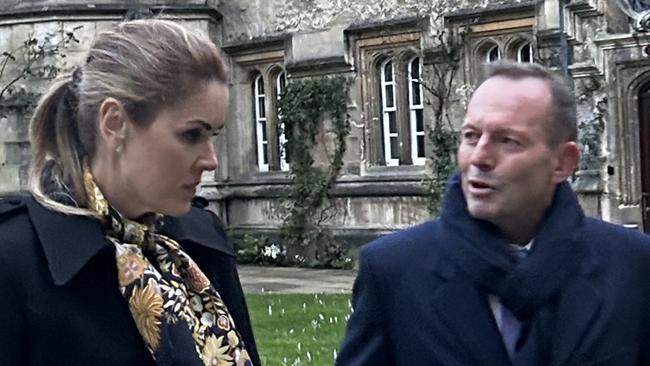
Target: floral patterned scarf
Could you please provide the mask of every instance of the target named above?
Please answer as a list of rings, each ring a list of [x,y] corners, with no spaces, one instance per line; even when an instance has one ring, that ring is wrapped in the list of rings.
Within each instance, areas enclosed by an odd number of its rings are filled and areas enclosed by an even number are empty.
[[[252,365],[242,339],[236,328],[233,320],[219,294],[196,264],[174,240],[155,232],[155,225],[161,216],[151,215],[140,222],[128,220],[111,207],[95,183],[90,170],[86,167],[84,171],[84,184],[90,208],[106,218],[107,237],[115,246],[120,291],[127,301],[135,323],[146,345],[158,365],[191,365],[220,366],[225,365],[248,366]]]

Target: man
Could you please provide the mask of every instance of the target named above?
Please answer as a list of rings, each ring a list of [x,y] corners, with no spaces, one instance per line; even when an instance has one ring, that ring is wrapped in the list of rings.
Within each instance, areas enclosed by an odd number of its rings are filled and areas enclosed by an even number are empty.
[[[487,78],[478,88],[471,99],[463,126],[458,154],[459,174],[450,180],[441,217],[413,228],[378,239],[360,250],[360,267],[353,294],[354,308],[337,362],[338,366],[428,365],[650,365],[650,239],[639,232],[585,217],[567,180],[577,166],[579,151],[576,141],[576,120],[573,94],[557,75],[536,64],[499,63],[492,65]]]

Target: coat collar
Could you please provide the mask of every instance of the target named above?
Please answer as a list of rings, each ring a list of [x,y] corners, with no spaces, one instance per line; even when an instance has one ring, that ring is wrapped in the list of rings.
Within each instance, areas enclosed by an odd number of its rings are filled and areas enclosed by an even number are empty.
[[[524,287],[532,282],[536,282],[541,286],[530,291],[551,293],[549,286],[560,286],[571,278],[592,273],[600,266],[599,259],[593,252],[590,246],[582,239],[585,228],[585,218],[576,196],[567,181],[558,185],[551,205],[547,211],[535,239],[535,244],[527,259],[518,266],[510,252],[509,245],[495,225],[472,217],[467,210],[467,205],[460,186],[460,175],[456,174],[450,181],[441,218],[444,236],[455,239],[446,241],[444,248],[455,264],[456,268],[470,275],[476,283],[495,294],[508,297],[513,287]],[[520,309],[523,315],[533,309],[521,309],[511,308],[516,312]],[[504,282],[501,287],[494,284],[498,282]],[[541,277],[553,281],[547,283]],[[457,271],[445,271],[452,274]]]
[[[585,347],[583,335],[589,332],[601,309],[603,298],[592,285],[592,277],[597,276],[600,262],[582,236],[584,228],[584,215],[568,183],[564,183],[558,186],[554,200],[543,225],[535,240],[534,248],[528,258],[512,270],[506,283],[515,287],[505,290],[546,291],[544,287],[560,282],[561,291],[554,311],[557,316],[553,319],[557,326],[551,339],[552,365],[563,365]],[[487,292],[480,291],[470,273],[476,261],[466,260],[466,251],[506,248],[507,244],[493,225],[471,217],[466,209],[466,203],[460,189],[460,176],[451,178],[442,217],[442,232],[441,243],[447,255],[441,257],[435,265],[435,276],[445,281],[434,293],[432,307],[446,323],[454,341],[459,343],[467,353],[481,363],[481,358],[490,353],[490,364],[511,365],[486,299]],[[494,263],[495,273],[498,274],[500,265],[507,267],[506,258],[496,258]],[[477,242],[471,248],[466,244],[469,239]],[[572,267],[576,270],[568,273],[564,265]],[[525,309],[521,312],[535,311],[536,308]],[[526,285],[534,282],[537,286]],[[481,280],[490,281],[483,276]]]
[[[64,214],[47,209],[30,196],[24,199],[37,236],[43,248],[49,270],[56,285],[64,285],[74,278],[85,265],[102,250],[113,249],[113,245],[105,238],[105,234],[100,221],[92,218]],[[191,212],[179,218],[164,218],[165,225],[161,233],[167,235],[180,242],[185,241],[190,241],[206,248],[219,251],[231,256],[236,255],[227,241],[227,237],[220,227],[214,225],[203,216],[211,214],[197,208],[192,208]]]

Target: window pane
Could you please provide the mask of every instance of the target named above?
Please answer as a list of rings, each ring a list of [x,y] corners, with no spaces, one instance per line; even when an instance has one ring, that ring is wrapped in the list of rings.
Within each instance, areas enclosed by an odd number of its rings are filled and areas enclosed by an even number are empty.
[[[261,131],[261,136],[263,141],[267,141],[266,123],[265,121],[261,121],[259,122]]]
[[[421,103],[421,99],[419,83],[415,81],[411,83],[412,88],[411,89],[412,97],[412,101],[413,105],[420,105]]]
[[[530,44],[526,44],[519,49],[518,60],[518,61],[523,63],[530,62],[531,62],[531,49]]]
[[[424,136],[417,136],[417,157],[425,157],[424,140]]]
[[[415,80],[419,80],[420,74],[420,67],[419,58],[415,58],[411,63],[411,78]]]
[[[496,61],[500,59],[500,52],[498,46],[497,47],[496,45],[489,49],[487,56],[487,60],[488,62],[492,62]]]
[[[268,158],[268,145],[267,143],[263,143],[263,162],[264,164],[268,164],[269,159]]]
[[[424,130],[423,110],[421,109],[419,109],[415,111],[416,123],[416,132],[423,132]]]
[[[264,93],[264,84],[262,76],[257,79],[257,91],[259,95],[263,95]]]
[[[385,88],[385,95],[386,99],[385,104],[386,102],[386,107],[390,108],[394,106],[394,93],[393,95],[394,89],[392,85],[387,85]]]
[[[389,133],[397,133],[397,127],[396,116],[396,112],[388,112],[389,120]]]
[[[391,158],[393,159],[397,159],[398,157],[398,141],[397,137],[392,137],[390,138],[391,150]]]
[[[266,117],[265,112],[265,97],[260,97],[258,98],[259,112],[259,116],[260,118],[264,118]]]
[[[386,63],[384,67],[384,73],[385,81],[389,82],[393,80],[393,77],[392,62],[390,61]]]

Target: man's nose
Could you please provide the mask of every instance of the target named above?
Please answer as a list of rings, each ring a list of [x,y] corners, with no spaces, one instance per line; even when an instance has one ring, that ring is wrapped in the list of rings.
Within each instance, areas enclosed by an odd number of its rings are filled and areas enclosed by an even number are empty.
[[[494,147],[489,138],[486,134],[483,134],[474,148],[472,152],[471,159],[471,164],[484,171],[493,169],[495,164]]]

